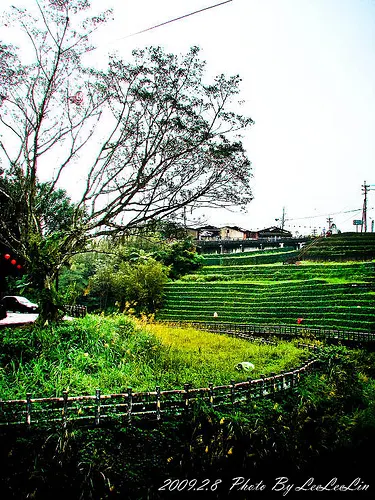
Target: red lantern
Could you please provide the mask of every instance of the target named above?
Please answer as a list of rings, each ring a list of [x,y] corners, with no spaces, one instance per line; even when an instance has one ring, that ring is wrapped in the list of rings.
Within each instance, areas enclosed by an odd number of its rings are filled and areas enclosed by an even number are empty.
[[[10,261],[12,265],[15,265],[16,264],[16,260],[14,259],[13,259]]]
[[[303,318],[298,318],[297,320],[297,324],[301,324],[303,322]]]
[[[18,270],[22,269],[22,267],[19,263],[16,267],[18,268],[16,269],[20,269]]]
[[[9,254],[5,254],[4,257],[6,260],[9,260],[11,256]]]

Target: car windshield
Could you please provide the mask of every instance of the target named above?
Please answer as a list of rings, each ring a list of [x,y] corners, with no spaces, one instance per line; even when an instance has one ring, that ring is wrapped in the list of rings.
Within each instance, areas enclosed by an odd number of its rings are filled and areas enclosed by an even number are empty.
[[[31,305],[31,302],[27,299],[23,297],[17,297],[18,302],[24,305]]]

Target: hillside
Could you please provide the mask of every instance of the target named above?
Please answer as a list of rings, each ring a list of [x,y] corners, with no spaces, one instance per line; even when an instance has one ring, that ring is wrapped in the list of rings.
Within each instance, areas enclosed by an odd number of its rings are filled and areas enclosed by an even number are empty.
[[[359,260],[364,261],[375,259],[375,233],[343,233],[324,238],[318,239],[307,247],[301,257],[304,260],[337,261]]]
[[[178,281],[169,283],[166,288],[164,304],[156,319],[170,321],[187,321],[234,322],[260,325],[285,324],[295,325],[298,318],[303,318],[302,324],[307,327],[320,327],[364,331],[375,331],[375,306],[374,261],[351,261],[353,256],[366,255],[375,255],[374,235],[339,235],[318,241],[306,253],[303,262],[287,265],[277,262],[283,254],[286,261],[291,252],[278,252],[274,254],[276,262],[265,264],[249,264],[256,256],[228,258],[230,265],[206,265],[196,274],[185,276]],[[306,259],[312,255],[318,262]],[[335,257],[341,262],[334,261]]]

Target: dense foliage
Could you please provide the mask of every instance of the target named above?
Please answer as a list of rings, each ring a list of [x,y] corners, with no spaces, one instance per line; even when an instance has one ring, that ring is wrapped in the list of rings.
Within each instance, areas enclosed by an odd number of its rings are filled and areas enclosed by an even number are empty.
[[[177,241],[170,239],[165,239],[159,231],[147,232],[147,238],[138,236],[122,240],[121,238],[100,241],[88,251],[72,258],[69,265],[62,270],[59,277],[59,288],[60,296],[64,298],[65,303],[78,303],[87,305],[90,311],[117,310],[122,311],[129,310],[129,304],[135,313],[154,313],[162,304],[164,293],[164,288],[168,278],[175,279],[186,273],[198,270],[202,264],[203,259],[197,252],[190,238]]]
[[[154,313],[160,306],[162,301],[164,286],[168,279],[169,269],[154,259],[148,258],[144,262],[140,261],[134,263],[122,262],[117,266],[110,264],[104,264],[99,267],[89,281],[89,293],[100,298],[100,309],[105,309],[117,307],[119,311],[129,310],[130,306],[133,311],[139,313]]]
[[[202,265],[204,261],[203,257],[197,253],[196,248],[190,239],[186,238],[180,241],[176,241],[169,245],[165,245],[160,249],[154,253],[155,258],[161,261],[164,265],[170,266],[171,274],[170,272],[171,278],[175,279],[181,277],[181,276],[198,270]]]

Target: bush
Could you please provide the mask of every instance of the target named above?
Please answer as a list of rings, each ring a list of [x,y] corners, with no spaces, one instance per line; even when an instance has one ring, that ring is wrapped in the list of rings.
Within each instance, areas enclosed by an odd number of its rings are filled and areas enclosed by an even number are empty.
[[[162,302],[164,287],[168,279],[169,269],[161,263],[150,257],[145,260],[134,263],[126,262],[121,262],[118,266],[114,267],[108,264],[101,266],[93,277],[91,277],[89,286],[91,294],[100,296],[102,309],[116,306],[120,311],[127,310],[138,314],[143,313],[154,313]]]

